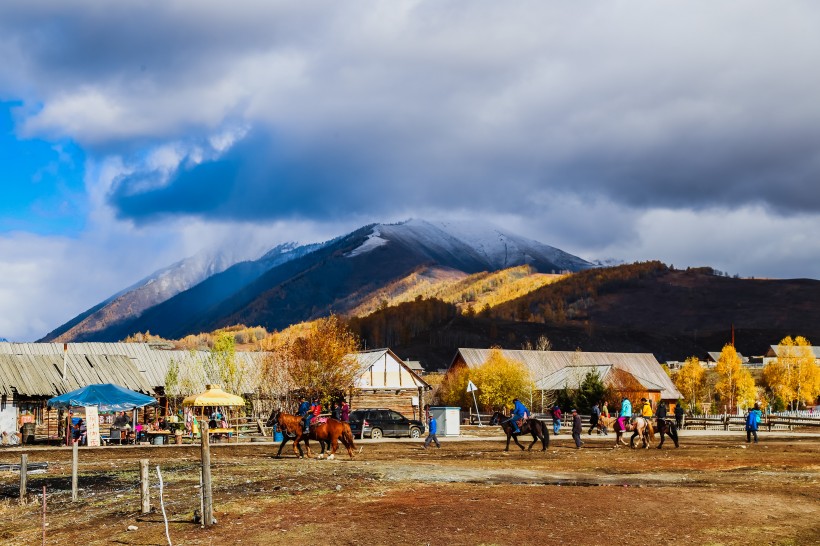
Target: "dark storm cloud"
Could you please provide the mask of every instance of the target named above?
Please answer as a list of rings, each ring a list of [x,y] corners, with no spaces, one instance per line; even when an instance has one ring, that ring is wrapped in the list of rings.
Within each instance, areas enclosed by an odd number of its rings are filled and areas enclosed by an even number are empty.
[[[0,7],[0,46],[13,67],[0,81],[37,88],[44,106],[25,120],[29,133],[68,134],[98,155],[121,154],[132,164],[128,175],[116,179],[107,195],[120,216],[143,222],[176,214],[239,220],[378,214],[385,207],[463,209],[528,215],[552,196],[571,194],[583,201],[606,200],[631,209],[696,209],[760,205],[777,214],[820,211],[820,193],[815,190],[820,173],[820,75],[820,35],[811,23],[820,13],[813,3],[791,2],[788,9],[771,2],[665,4],[622,2],[577,5],[561,3],[424,2],[311,7],[268,2],[240,7],[124,4],[9,4]],[[254,129],[230,148],[193,166],[186,160],[169,175],[137,160],[151,147],[206,138],[235,125]]]

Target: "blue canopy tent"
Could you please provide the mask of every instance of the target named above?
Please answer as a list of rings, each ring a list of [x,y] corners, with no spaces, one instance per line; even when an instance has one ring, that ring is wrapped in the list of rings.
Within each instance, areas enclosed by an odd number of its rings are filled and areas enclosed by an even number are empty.
[[[153,397],[136,392],[114,384],[108,384],[93,384],[59,396],[49,399],[47,403],[48,407],[65,408],[83,406],[97,406],[99,411],[127,411],[146,406],[159,404]]]

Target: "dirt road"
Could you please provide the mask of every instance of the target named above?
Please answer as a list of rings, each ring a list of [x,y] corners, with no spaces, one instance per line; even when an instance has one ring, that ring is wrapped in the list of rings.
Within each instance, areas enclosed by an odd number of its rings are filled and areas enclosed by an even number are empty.
[[[29,462],[50,462],[46,473],[29,475],[30,504],[22,508],[17,505],[19,474],[0,471],[0,541],[7,544],[34,544],[42,541],[40,491],[48,486],[47,544],[168,544],[159,503],[155,466],[160,465],[165,485],[164,498],[172,544],[654,544],[820,544],[820,437],[765,437],[759,445],[748,445],[738,437],[685,436],[681,449],[648,450],[612,449],[610,442],[595,437],[579,450],[563,435],[553,440],[548,452],[505,452],[499,440],[443,441],[441,449],[423,450],[420,442],[361,443],[362,450],[352,462],[345,454],[335,461],[274,458],[271,444],[217,445],[212,450],[216,525],[206,531],[192,521],[198,506],[199,446],[147,446],[80,450],[80,502],[70,502],[70,449],[29,449]],[[151,461],[153,514],[139,515],[139,460],[144,457]],[[18,463],[21,451],[0,451],[0,463]]]

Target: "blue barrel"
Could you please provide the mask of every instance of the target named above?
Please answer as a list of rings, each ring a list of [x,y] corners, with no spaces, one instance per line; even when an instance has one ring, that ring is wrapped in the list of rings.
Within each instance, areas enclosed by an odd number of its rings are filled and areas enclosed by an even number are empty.
[[[278,430],[278,427],[274,427],[273,440],[275,442],[282,442],[284,437],[283,436],[282,432]]]

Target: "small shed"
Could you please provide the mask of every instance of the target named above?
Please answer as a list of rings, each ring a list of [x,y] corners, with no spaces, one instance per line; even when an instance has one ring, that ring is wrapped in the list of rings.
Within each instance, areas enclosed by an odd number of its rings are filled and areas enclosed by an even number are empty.
[[[429,411],[431,418],[436,419],[438,430],[437,435],[448,437],[460,436],[460,416],[461,408],[457,407],[430,407]]]

